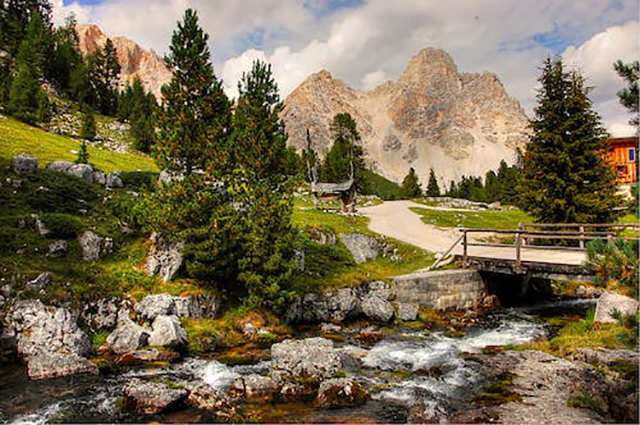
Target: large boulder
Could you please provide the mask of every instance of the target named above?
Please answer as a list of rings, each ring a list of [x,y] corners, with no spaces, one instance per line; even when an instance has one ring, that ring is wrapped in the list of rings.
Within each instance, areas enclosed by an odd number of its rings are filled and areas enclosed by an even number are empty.
[[[408,303],[397,303],[396,308],[397,306],[397,316],[399,320],[406,321],[414,321],[418,319],[419,308],[418,304]]]
[[[238,377],[232,384],[229,391],[234,397],[255,398],[269,398],[279,392],[280,386],[276,380],[270,377],[254,374]]]
[[[27,367],[27,373],[30,379],[38,380],[41,379],[49,379],[62,377],[79,374],[99,374],[99,370],[96,364],[83,357],[73,354],[45,353],[40,353],[29,360]]]
[[[179,406],[187,398],[188,394],[187,390],[181,389],[171,388],[165,384],[150,382],[145,382],[139,379],[132,379],[123,386],[123,404],[127,409],[140,414],[149,415],[153,415],[170,410]]]
[[[338,235],[342,242],[351,253],[355,261],[359,264],[377,258],[380,250],[380,245],[375,238],[358,233],[346,233]]]
[[[123,182],[120,176],[120,172],[115,172],[108,174],[106,177],[106,187],[111,189],[124,187],[123,186]]]
[[[152,326],[153,330],[149,338],[148,343],[149,345],[156,346],[169,347],[177,349],[182,349],[187,345],[188,341],[187,335],[180,322],[176,316],[158,315],[154,321]]]
[[[389,301],[391,295],[391,291],[388,285],[383,282],[373,282],[369,284],[369,291],[362,297],[361,306],[362,313],[369,318],[377,321],[388,322],[393,316],[395,311],[392,305]]]
[[[119,298],[104,298],[96,301],[83,304],[80,314],[80,321],[94,332],[108,330],[110,331],[116,328],[118,320],[118,316],[128,310],[130,306],[130,302]]]
[[[12,162],[12,167],[15,173],[20,175],[24,175],[37,172],[38,170],[38,159],[33,156],[25,154],[20,154],[13,157]]]
[[[615,323],[618,321],[613,317],[615,310],[623,315],[635,315],[638,310],[638,301],[632,298],[617,294],[605,291],[598,300],[595,313],[594,320],[595,323]]]
[[[64,308],[48,307],[38,300],[24,300],[16,303],[9,312],[5,319],[7,326],[3,333],[3,339],[10,339],[14,341],[17,354],[27,366],[29,375],[35,379],[65,376],[78,373],[95,373],[96,369],[81,358],[89,352],[91,346],[90,341],[86,334],[77,326],[76,319],[70,311]]]
[[[95,170],[92,174],[92,179],[91,177],[92,182],[97,184],[103,186],[106,184],[106,177],[104,172],[97,170]]]
[[[353,407],[365,403],[368,397],[367,391],[363,388],[361,384],[354,380],[343,378],[337,379],[329,379],[322,382],[319,388],[316,403],[320,408],[330,408]]]
[[[174,278],[181,268],[183,261],[182,250],[185,244],[180,241],[171,242],[164,238],[154,233],[151,237],[152,245],[147,260],[147,270],[150,275],[159,275],[165,282],[170,281]]]
[[[310,338],[298,341],[286,340],[282,343],[274,344],[271,348],[271,353],[272,359],[271,370],[277,374],[286,377],[297,377],[321,380],[333,377],[342,367],[342,359],[340,355],[333,347],[333,343],[329,340],[321,338]]]
[[[174,315],[178,317],[203,318],[207,318],[214,317],[217,311],[218,305],[218,301],[214,296],[208,295],[197,295],[185,297],[173,296],[165,293],[161,294],[148,295],[135,305],[135,310],[141,318],[150,323],[159,315]]]
[[[103,256],[108,254],[112,247],[114,241],[110,238],[104,238],[98,235],[91,230],[87,230],[80,235],[78,239],[82,252],[82,259],[85,261],[96,261]]]
[[[107,344],[111,350],[118,354],[123,354],[135,351],[147,345],[149,337],[149,331],[145,328],[135,323],[127,317],[121,316],[117,327],[107,338]]]
[[[69,169],[70,167],[74,165],[74,163],[67,161],[53,161],[47,166],[47,170],[49,171],[66,173]]]
[[[87,164],[72,164],[65,172],[66,174],[80,179],[84,181],[89,184],[93,182],[93,176],[94,170],[92,166]]]
[[[197,409],[204,410],[215,415],[224,422],[228,422],[236,415],[236,407],[225,395],[214,389],[205,383],[200,383],[189,390],[189,395],[186,403]]]

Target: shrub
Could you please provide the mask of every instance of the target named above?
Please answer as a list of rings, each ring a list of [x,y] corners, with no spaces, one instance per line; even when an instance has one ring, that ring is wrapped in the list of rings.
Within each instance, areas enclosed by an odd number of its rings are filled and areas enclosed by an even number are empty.
[[[638,244],[635,242],[628,242],[621,239],[617,239],[612,243],[608,243],[600,238],[587,243],[587,261],[584,266],[590,271],[594,273],[595,281],[596,285],[605,286],[617,282],[622,285],[631,288],[635,287],[637,282],[638,270]]]
[[[143,172],[137,171],[135,172],[121,172],[120,177],[124,186],[136,190],[140,190],[146,188],[151,189],[157,181],[160,173],[152,172]]]
[[[41,220],[46,228],[51,231],[49,237],[66,239],[73,238],[79,233],[82,228],[82,222],[77,218],[67,214],[53,213],[42,215]]]
[[[74,177],[55,172],[44,172],[35,177],[42,188],[27,195],[27,204],[33,208],[43,212],[75,213],[82,209],[90,209],[90,203],[98,199],[98,191],[94,186]]]

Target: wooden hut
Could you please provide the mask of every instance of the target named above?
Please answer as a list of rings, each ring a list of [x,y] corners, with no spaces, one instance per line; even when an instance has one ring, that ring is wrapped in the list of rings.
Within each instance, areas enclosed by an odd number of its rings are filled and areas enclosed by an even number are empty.
[[[342,203],[342,212],[355,212],[356,206],[356,187],[354,179],[352,178],[347,181],[340,183],[333,183],[311,182],[311,188],[316,200],[316,206],[318,207],[322,199],[339,199]]]

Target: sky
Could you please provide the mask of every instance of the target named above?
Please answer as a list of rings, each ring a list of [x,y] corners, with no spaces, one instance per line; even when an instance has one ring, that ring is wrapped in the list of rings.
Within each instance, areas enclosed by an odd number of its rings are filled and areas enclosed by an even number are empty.
[[[216,73],[230,96],[237,95],[237,81],[256,58],[272,63],[274,75],[284,98],[312,73],[327,69],[335,77],[358,89],[369,90],[388,80],[397,80],[413,55],[426,47],[439,47],[449,52],[461,72],[492,72],[497,74],[510,95],[518,99],[531,118],[536,100],[537,80],[543,60],[548,56],[561,55],[567,65],[580,71],[592,87],[591,98],[609,131],[615,136],[633,135],[627,111],[619,105],[616,94],[626,83],[616,75],[612,63],[619,59],[628,62],[640,59],[640,0],[244,0],[53,0],[55,21],[60,24],[68,14],[74,13],[80,23],[97,23],[107,35],[128,37],[162,55],[167,51],[172,33],[187,7],[198,10],[201,24],[210,35],[210,46]]]

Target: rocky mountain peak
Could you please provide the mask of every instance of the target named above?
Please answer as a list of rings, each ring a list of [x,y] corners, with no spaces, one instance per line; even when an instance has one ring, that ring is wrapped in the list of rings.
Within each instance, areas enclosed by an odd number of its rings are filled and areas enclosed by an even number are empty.
[[[111,37],[107,35],[96,25],[77,25],[76,30],[79,37],[79,47],[82,54],[86,55],[94,53],[98,47],[103,48],[109,37],[117,50],[118,60],[122,69],[120,78],[122,86],[133,81],[135,77],[139,77],[146,91],[151,91],[159,100],[161,96],[160,88],[171,80],[171,72],[166,66],[163,60],[152,50],[147,50],[128,38],[119,36]]]
[[[517,148],[522,148],[528,139],[527,118],[517,100],[509,97],[497,76],[491,73],[474,74],[458,72],[456,64],[446,51],[436,48],[426,48],[417,53],[411,60],[397,82],[386,82],[369,93],[353,89],[324,70],[312,75],[287,97],[282,115],[289,135],[289,144],[298,148],[306,147],[306,130],[310,130],[315,149],[324,155],[331,146],[329,124],[336,113],[349,112],[354,118],[362,137],[362,143],[370,165],[380,173],[397,182],[401,181],[411,167],[415,168],[422,182],[426,184],[431,167],[444,187],[452,180],[458,180],[464,175],[484,175],[489,169],[497,169],[502,159],[511,164],[515,161]]]

